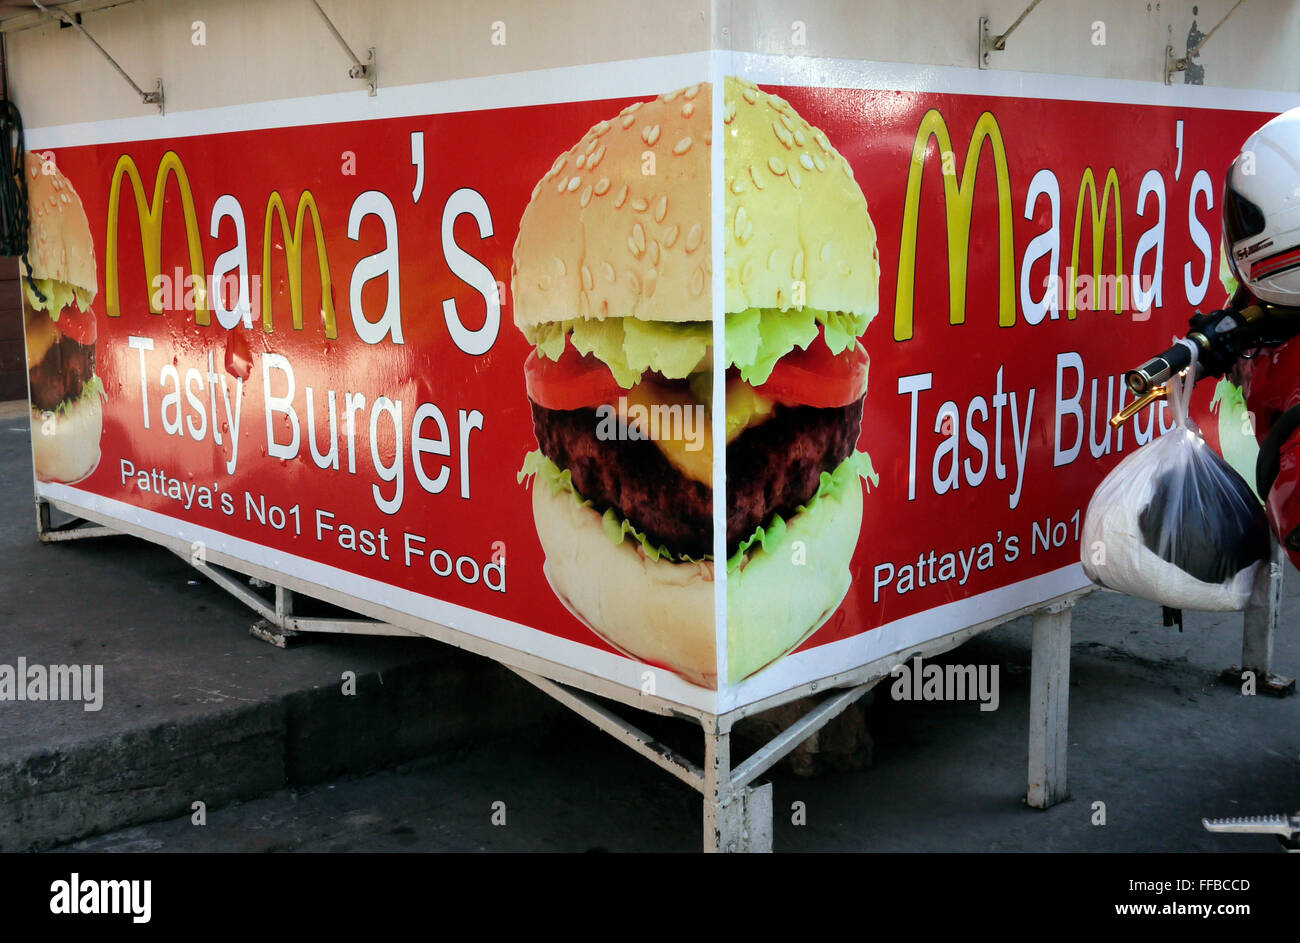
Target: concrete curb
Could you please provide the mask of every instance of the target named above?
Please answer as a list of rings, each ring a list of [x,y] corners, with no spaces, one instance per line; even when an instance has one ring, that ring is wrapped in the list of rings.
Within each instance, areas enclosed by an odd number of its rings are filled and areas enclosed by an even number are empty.
[[[430,642],[430,659],[357,676],[355,695],[347,696],[336,686],[287,691],[263,702],[94,738],[59,749],[36,749],[23,756],[0,757],[0,852],[34,850],[141,823],[191,814],[195,801],[213,809],[289,786],[304,786],[342,775],[364,773],[434,754],[452,754],[482,742],[541,723],[558,710],[553,703],[503,669],[487,660]]]

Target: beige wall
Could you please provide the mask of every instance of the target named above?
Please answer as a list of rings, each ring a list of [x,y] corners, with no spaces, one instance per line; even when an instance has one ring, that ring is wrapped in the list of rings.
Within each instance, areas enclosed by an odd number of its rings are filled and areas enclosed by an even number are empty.
[[[976,66],[979,15],[988,15],[994,34],[1004,32],[1031,0],[720,0],[719,40],[736,50],[968,67]],[[1163,82],[1164,46],[1173,45],[1178,56],[1184,55],[1193,18],[1204,35],[1227,13],[1236,0],[1043,0],[1009,39],[1006,51],[991,56],[991,68]],[[1300,92],[1300,3],[1295,0],[1247,0],[1205,46],[1198,59],[1204,69],[1204,85]],[[1094,45],[1094,23],[1105,24],[1105,45]],[[805,46],[795,45],[795,20],[805,24]]]
[[[380,87],[489,74],[705,50],[715,29],[719,44],[741,50],[968,67],[975,65],[978,15],[987,13],[995,30],[1005,29],[1029,0],[547,0],[321,0],[344,36],[359,53],[376,46]],[[349,62],[308,0],[141,0],[83,16],[84,25],[143,87],[163,77],[169,112],[357,89],[362,84],[347,77]],[[1233,1],[1044,0],[1010,40],[1008,51],[993,55],[992,68],[1161,81],[1164,44],[1183,52],[1196,5],[1201,32],[1209,31]],[[37,127],[153,113],[76,31],[52,25],[8,35],[10,82],[28,127]],[[1300,92],[1300,1],[1247,0],[1201,52],[1205,84]],[[506,24],[506,45],[492,45],[495,21]],[[1105,23],[1105,46],[1093,45],[1094,22]],[[206,45],[193,45],[193,23],[204,23]],[[805,25],[805,45],[793,44],[795,20]]]
[[[343,36],[363,60],[367,47],[376,46],[380,87],[604,61],[700,51],[710,47],[710,0],[586,0],[493,0],[489,4],[463,0],[320,0]],[[352,90],[365,86],[347,75],[351,63],[309,0],[141,0],[83,16],[83,26],[146,91],[163,78],[168,112]],[[10,82],[27,126],[38,127],[151,113],[103,57],[74,30],[52,25],[8,35]],[[493,45],[493,23],[504,22],[506,45]],[[206,46],[193,45],[195,21],[204,22]]]

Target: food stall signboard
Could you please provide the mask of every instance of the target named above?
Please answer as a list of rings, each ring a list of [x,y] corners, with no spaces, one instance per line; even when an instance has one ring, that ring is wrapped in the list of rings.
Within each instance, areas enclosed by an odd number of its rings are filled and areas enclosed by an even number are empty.
[[[1191,310],[1223,301],[1218,210],[1223,172],[1245,136],[1274,112],[1259,99],[1220,91],[1205,108],[1157,101],[1145,85],[1047,77],[1037,89],[853,63],[698,54],[380,91],[378,102],[342,95],[29,131],[32,244],[24,282],[37,494],[60,507],[252,572],[282,574],[307,592],[389,614],[410,629],[428,625],[695,710],[718,712],[810,683],[1083,587],[1079,534],[1089,494],[1119,458],[1172,426],[1162,406],[1115,430],[1105,422],[1126,401],[1121,372],[1178,333]]]

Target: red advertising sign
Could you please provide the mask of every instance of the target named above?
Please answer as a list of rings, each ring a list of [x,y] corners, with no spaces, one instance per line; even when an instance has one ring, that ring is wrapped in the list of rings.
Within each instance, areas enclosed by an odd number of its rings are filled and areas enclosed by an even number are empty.
[[[776,693],[1082,586],[1078,532],[1091,490],[1120,457],[1169,426],[1157,410],[1118,432],[1105,425],[1124,400],[1119,375],[1179,333],[1192,309],[1220,303],[1218,205],[1224,168],[1266,113],[969,94],[769,85],[729,80],[643,96],[125,139],[42,148],[30,161],[34,245],[26,294],[38,492],[64,507],[259,573],[273,572],[415,626],[434,625],[668,700],[712,711]],[[726,474],[727,500],[715,508],[713,485]]]
[[[1220,280],[1220,204],[1224,172],[1246,137],[1273,113],[980,95],[770,86],[831,140],[847,159],[868,201],[880,255],[880,310],[862,339],[872,363],[860,440],[881,480],[865,497],[864,525],[851,565],[852,588],[833,616],[800,648],[815,676],[846,668],[1087,584],[1078,565],[1082,522],[1092,490],[1121,457],[1173,426],[1164,404],[1145,410],[1129,425],[1113,430],[1106,421],[1130,399],[1121,375],[1183,334],[1192,311],[1223,306],[1227,294]],[[1198,395],[1203,429],[1217,447],[1219,428],[1206,387]],[[749,687],[756,693],[771,688],[759,675]]]

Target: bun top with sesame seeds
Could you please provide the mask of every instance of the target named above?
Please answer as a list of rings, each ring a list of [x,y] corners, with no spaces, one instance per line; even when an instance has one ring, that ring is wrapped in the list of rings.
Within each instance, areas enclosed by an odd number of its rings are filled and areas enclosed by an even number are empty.
[[[634,318],[648,322],[711,321],[711,88],[706,82],[628,106],[617,117],[594,125],[572,149],[560,155],[536,187],[521,220],[511,276],[515,323],[521,328],[573,319]],[[877,311],[879,270],[875,232],[864,197],[848,164],[822,133],[800,117],[790,104],[744,80],[727,77],[724,95],[726,310],[812,308],[871,316]]]
[[[710,188],[711,102],[709,85],[704,83],[627,106],[618,116],[594,125],[573,148],[560,155],[536,187],[520,222],[511,280],[516,325],[522,327],[577,318],[632,317],[648,321],[681,322],[711,320]]]
[[[864,196],[846,159],[831,145],[825,134],[802,118],[789,103],[742,79],[727,77],[724,96],[726,309],[728,314],[754,308],[786,310],[798,306],[871,317],[877,312],[879,268],[876,234]]]
[[[29,222],[29,246],[26,261],[30,266],[29,272],[24,265],[24,274],[36,279],[48,279],[80,290],[93,298],[97,290],[97,271],[92,236],[82,201],[73,186],[52,162],[46,162],[39,154],[27,153],[25,160]]]

